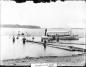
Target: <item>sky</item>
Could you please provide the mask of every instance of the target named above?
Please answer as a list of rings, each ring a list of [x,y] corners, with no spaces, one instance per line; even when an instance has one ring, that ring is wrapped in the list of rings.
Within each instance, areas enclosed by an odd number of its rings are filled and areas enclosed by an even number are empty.
[[[47,3],[40,3],[36,4],[32,2],[26,1],[28,2],[22,3],[16,3],[12,1],[2,1],[1,4],[1,24],[12,24],[27,25],[34,25],[41,26],[43,28],[86,28],[86,3],[83,1],[84,2],[80,1],[66,1],[64,2],[58,1],[54,3],[55,2]]]

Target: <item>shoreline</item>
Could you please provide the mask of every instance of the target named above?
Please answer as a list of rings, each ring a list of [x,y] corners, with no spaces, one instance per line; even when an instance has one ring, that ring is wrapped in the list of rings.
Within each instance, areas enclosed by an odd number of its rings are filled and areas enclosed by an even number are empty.
[[[2,65],[11,65],[15,66],[18,65],[18,66],[23,65],[28,65],[36,63],[57,63],[59,65],[65,65],[65,64],[69,66],[71,65],[75,66],[80,65],[78,66],[82,66],[86,63],[85,59],[86,60],[85,56],[86,58],[86,53],[83,53],[83,54],[68,56],[47,56],[35,57],[31,57],[27,56],[24,58],[20,58],[18,59],[19,58],[15,59],[2,60],[2,64],[3,63]]]

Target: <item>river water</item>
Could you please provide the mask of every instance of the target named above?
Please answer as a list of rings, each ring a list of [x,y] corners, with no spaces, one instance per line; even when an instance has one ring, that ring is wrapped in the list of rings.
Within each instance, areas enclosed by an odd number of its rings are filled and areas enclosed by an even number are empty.
[[[21,39],[23,38],[21,36],[20,39],[17,40],[16,38],[14,45],[12,41],[12,36],[10,35],[2,35],[1,38],[1,46],[0,44],[1,49],[1,53],[0,58],[1,60],[8,59],[22,58],[28,56],[33,57],[46,56],[68,56],[69,55],[81,53],[82,52],[72,52],[60,49],[51,47],[48,46],[46,50],[46,52],[44,49],[42,45],[33,43],[26,43],[24,46]],[[37,39],[40,40],[40,38]]]

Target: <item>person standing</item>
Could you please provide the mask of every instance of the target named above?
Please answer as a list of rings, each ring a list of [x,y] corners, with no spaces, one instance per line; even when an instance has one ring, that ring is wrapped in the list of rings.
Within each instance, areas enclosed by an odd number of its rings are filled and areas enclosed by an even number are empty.
[[[47,34],[47,27],[45,30],[45,37]]]
[[[15,37],[13,35],[13,45],[15,42]]]
[[[24,37],[21,39],[23,40],[23,44],[27,43],[26,42],[26,38]]]

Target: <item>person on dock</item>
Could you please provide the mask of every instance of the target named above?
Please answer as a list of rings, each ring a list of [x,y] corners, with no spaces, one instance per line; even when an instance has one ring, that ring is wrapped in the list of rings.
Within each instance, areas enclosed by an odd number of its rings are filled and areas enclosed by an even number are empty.
[[[15,37],[13,35],[13,45],[15,42]]]
[[[21,39],[23,40],[23,44],[27,43],[26,42],[26,38],[24,37]]]
[[[47,36],[47,27],[45,30],[45,36]]]

